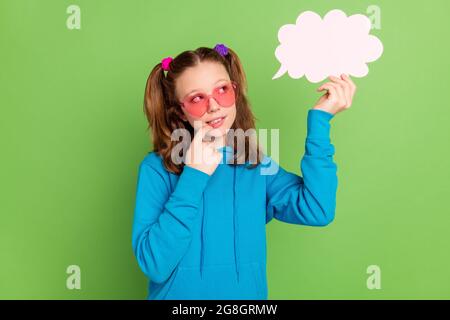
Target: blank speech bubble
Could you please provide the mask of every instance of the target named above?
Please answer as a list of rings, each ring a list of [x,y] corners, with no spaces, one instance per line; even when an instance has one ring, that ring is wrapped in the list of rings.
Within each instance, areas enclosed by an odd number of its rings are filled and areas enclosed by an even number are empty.
[[[370,19],[366,15],[358,14],[347,17],[343,11],[336,9],[328,12],[323,19],[316,13],[311,11],[305,11],[298,16],[295,24],[284,25],[279,29],[278,37],[280,44],[275,51],[275,56],[282,65],[272,79],[280,78],[286,71],[291,78],[298,79],[305,75],[306,79],[313,83],[319,82],[331,75],[339,76],[343,73],[358,77],[364,77],[369,73],[367,63],[377,60],[383,52],[383,45],[377,37],[369,34],[371,27]]]

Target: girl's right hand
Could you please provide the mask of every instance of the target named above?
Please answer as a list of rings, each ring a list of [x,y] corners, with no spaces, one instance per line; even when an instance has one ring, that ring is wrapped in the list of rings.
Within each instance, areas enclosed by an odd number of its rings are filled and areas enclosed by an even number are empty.
[[[215,129],[206,124],[199,128],[198,128],[186,153],[185,161],[185,165],[201,171],[209,175],[212,175],[221,161],[223,156],[222,152],[218,152],[215,146],[214,141],[202,141],[209,132]]]
[[[356,90],[356,86],[350,77],[346,74],[342,74],[340,78],[339,77],[331,76],[328,78],[332,81],[325,83],[318,88],[317,91],[325,91],[327,92],[323,95],[312,109],[317,109],[325,111],[330,113],[334,115],[335,114],[344,110],[350,108]]]

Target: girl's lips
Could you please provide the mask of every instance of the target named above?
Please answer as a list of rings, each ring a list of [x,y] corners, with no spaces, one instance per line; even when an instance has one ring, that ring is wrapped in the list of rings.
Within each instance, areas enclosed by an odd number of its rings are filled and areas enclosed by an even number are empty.
[[[219,118],[212,121],[207,122],[208,125],[214,128],[218,128],[219,127],[224,123],[224,118],[225,120],[226,116]]]

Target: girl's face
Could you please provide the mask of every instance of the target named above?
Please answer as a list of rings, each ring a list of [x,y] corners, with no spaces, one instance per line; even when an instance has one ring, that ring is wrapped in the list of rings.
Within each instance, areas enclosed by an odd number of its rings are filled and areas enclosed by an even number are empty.
[[[179,102],[188,96],[195,97],[195,93],[203,92],[207,94],[212,94],[213,90],[220,87],[231,80],[224,66],[219,63],[209,61],[200,63],[194,67],[186,69],[176,81],[176,95]],[[181,108],[183,112],[183,120],[189,122],[193,128],[197,128],[199,124],[203,126],[208,123],[209,128],[215,128],[208,134],[217,138],[224,137],[234,122],[236,115],[236,107],[235,103],[229,107],[222,107],[212,96],[209,100],[209,106],[205,113],[200,117],[194,116],[188,113],[185,108]],[[224,118],[215,124],[209,122],[218,118]],[[196,123],[194,126],[194,120]]]

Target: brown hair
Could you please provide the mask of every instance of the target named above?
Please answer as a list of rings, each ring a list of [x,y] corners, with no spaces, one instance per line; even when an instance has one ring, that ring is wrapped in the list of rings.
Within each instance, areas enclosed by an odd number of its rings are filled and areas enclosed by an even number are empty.
[[[223,56],[213,49],[205,47],[200,47],[195,50],[183,51],[170,62],[170,69],[165,76],[162,63],[158,63],[153,69],[147,79],[144,98],[144,112],[148,121],[147,131],[151,128],[153,145],[153,151],[160,155],[167,170],[180,175],[184,164],[174,164],[171,159],[172,149],[180,142],[171,140],[171,135],[173,130],[181,128],[187,129],[193,138],[194,130],[189,122],[181,120],[183,114],[175,93],[175,81],[186,68],[192,67],[204,61],[211,61],[220,63],[226,68],[231,80],[237,84],[236,93],[236,117],[231,129],[242,129],[244,132],[249,129],[255,129],[255,117],[252,112],[250,104],[246,95],[247,91],[246,77],[240,60],[237,55],[232,49],[228,48],[228,54]],[[255,168],[262,161],[262,154],[258,142],[246,135],[245,140],[245,155],[241,155],[247,162],[251,151],[258,156],[248,168]],[[237,159],[237,143],[233,143],[234,147],[234,159]]]

